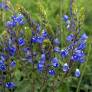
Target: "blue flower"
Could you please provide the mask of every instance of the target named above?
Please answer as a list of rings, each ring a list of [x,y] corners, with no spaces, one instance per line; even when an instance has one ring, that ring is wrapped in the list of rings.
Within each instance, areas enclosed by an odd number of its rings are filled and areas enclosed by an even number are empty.
[[[0,61],[0,65],[4,64],[4,63],[1,59]]]
[[[52,69],[50,70],[49,71],[49,75],[54,76],[55,75],[55,71]]]
[[[10,66],[14,68],[16,66],[16,62],[14,61],[13,60],[10,64]]]
[[[0,58],[3,62],[4,61],[6,60],[6,56],[5,55],[1,55]]]
[[[9,89],[13,89],[15,87],[15,83],[13,82],[7,82],[5,85],[5,87]]]
[[[9,52],[10,55],[13,56],[15,55],[16,51],[16,47],[13,46],[8,48]]]
[[[74,39],[74,35],[72,34],[71,34],[65,39],[70,42]]]
[[[2,60],[0,60],[0,70],[2,71],[6,71],[6,66]]]
[[[23,51],[27,53],[28,50],[29,52],[30,48],[29,47],[25,47],[24,49],[23,47]]]
[[[78,61],[79,60],[79,56],[75,54],[74,54],[71,59],[74,61]]]
[[[69,66],[66,62],[63,66],[63,71],[66,72],[69,70]]]
[[[60,52],[60,48],[59,47],[55,47],[54,50],[54,52],[58,52],[59,53]]]
[[[59,66],[58,61],[58,59],[56,57],[52,59],[51,62],[54,67],[58,67]]]
[[[6,65],[4,64],[0,64],[0,70],[2,71],[6,71]]]
[[[6,24],[6,27],[11,28],[12,28],[16,26],[16,22],[12,21],[8,21]]]
[[[81,74],[79,69],[76,69],[75,74],[76,77],[80,77],[80,73]]]
[[[86,44],[87,43],[83,42],[79,44],[77,49],[82,50],[86,48]]]
[[[80,61],[81,63],[81,61],[85,56],[84,52],[80,50],[75,50],[75,52],[72,57],[71,59],[74,61]]]
[[[20,46],[21,46],[25,45],[25,41],[21,36],[18,40],[19,47]]]
[[[36,37],[32,37],[31,42],[36,43],[37,42],[37,38]]]
[[[57,38],[55,39],[54,40],[54,44],[56,45],[60,45],[60,42],[58,38]]]
[[[18,16],[14,15],[13,17],[12,15],[12,20],[7,22],[6,25],[8,28],[12,28],[16,26],[18,22],[19,25],[23,25],[25,23],[23,19],[25,17],[23,15],[19,14]]]
[[[80,63],[84,63],[85,62],[85,58],[80,58],[79,61]]]
[[[85,41],[86,41],[88,37],[85,32],[83,35],[82,33],[80,40]]]
[[[43,54],[42,53],[41,58],[40,60],[44,62],[46,61],[46,56],[47,55]]]
[[[43,39],[44,41],[43,37],[39,36],[38,38],[37,36],[37,43],[41,43],[39,44],[43,43]]]
[[[61,52],[60,53],[63,58],[67,56],[68,56],[68,50],[64,49],[66,50],[61,50]]]
[[[45,30],[43,30],[42,33],[42,37],[47,37],[48,35],[47,31]]]
[[[14,20],[16,23],[21,23],[19,22],[23,21],[24,16],[21,14],[20,14],[16,17],[15,15]]]
[[[24,25],[25,23],[22,19],[19,23],[19,25]]]
[[[64,21],[66,21],[70,18],[66,15],[64,15],[63,19],[64,17]]]
[[[39,63],[38,64],[37,68],[39,72],[42,72],[44,65],[45,64]]]
[[[15,19],[16,21],[16,17],[18,16],[14,15],[10,17],[12,18],[11,19],[15,21],[16,23]]]

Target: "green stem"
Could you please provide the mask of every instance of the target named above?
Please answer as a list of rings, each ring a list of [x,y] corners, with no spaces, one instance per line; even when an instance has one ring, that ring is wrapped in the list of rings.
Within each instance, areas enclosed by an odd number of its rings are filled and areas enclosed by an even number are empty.
[[[44,67],[44,71],[42,80],[42,84],[40,88],[40,92],[44,92],[44,90],[47,84],[48,74],[48,69],[47,65],[48,67],[48,62],[45,62]]]
[[[35,92],[35,84],[34,73],[34,63],[33,66],[33,70],[32,68],[33,72],[32,75],[33,73],[32,77],[33,81],[32,82],[32,92]]]
[[[52,83],[53,83],[52,88],[52,92],[55,92],[55,80],[53,80]]]

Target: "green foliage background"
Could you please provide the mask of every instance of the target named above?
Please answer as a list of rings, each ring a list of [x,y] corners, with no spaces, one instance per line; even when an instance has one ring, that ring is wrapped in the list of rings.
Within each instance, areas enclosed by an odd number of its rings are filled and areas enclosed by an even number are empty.
[[[64,85],[61,87],[60,88],[57,92],[76,92],[73,90],[78,89],[80,90],[76,91],[77,92],[92,92],[92,39],[91,41],[92,37],[92,0],[77,0],[77,5],[80,6],[84,7],[85,11],[85,19],[82,31],[86,32],[88,35],[89,36],[87,46],[87,62],[83,65],[81,66],[81,70],[83,75],[84,76],[79,79],[73,78],[71,82],[71,77],[67,82],[65,81]],[[69,14],[69,0],[11,0],[11,1],[15,7],[17,3],[18,4],[19,4],[25,7],[26,10],[31,14],[32,18],[36,20],[37,21],[39,21],[40,20],[38,16],[39,16],[39,12],[38,7],[39,7],[38,2],[42,2],[41,3],[44,7],[44,8],[47,13],[47,19],[51,25],[54,32],[55,31],[56,31],[57,26],[56,24],[57,20],[56,20],[57,15],[62,14],[60,15]],[[21,85],[21,87],[17,89],[17,91],[15,92],[30,92],[29,89],[30,87],[29,86],[30,82],[29,81],[27,82],[28,81],[23,81],[23,83],[20,83],[19,86]],[[0,14],[0,32],[1,34],[4,30],[1,16]],[[20,75],[18,71],[17,70],[17,73],[18,79]],[[5,14],[8,16],[9,16],[9,14]],[[65,32],[67,31],[65,30],[64,30]],[[0,13],[1,14],[1,11]],[[64,43],[64,40],[63,41]]]

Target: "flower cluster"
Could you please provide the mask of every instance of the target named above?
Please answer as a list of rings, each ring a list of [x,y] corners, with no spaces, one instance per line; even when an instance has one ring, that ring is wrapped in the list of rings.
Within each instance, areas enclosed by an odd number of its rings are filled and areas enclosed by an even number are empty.
[[[56,71],[59,69],[60,71],[58,72],[62,73],[67,74],[72,70],[72,67],[74,67],[75,69],[75,71],[73,71],[73,75],[77,77],[80,77],[81,73],[79,69],[80,68],[76,68],[78,65],[77,64],[80,64],[85,62],[85,56],[86,56],[84,51],[86,47],[86,42],[88,37],[86,34],[86,33],[81,34],[79,30],[75,28],[77,26],[72,24],[72,19],[68,19],[70,18],[66,15],[64,15],[64,20],[66,24],[68,31],[69,29],[69,34],[66,38],[66,42],[68,45],[69,46],[62,49],[61,49],[60,45],[61,45],[60,39],[57,37],[50,35],[48,28],[45,25],[44,27],[39,23],[36,22],[25,13],[27,12],[22,11],[22,12],[14,14],[10,17],[10,20],[5,23],[5,27],[7,28],[6,33],[3,37],[3,41],[0,47],[1,47],[2,50],[0,52],[0,72],[2,72],[2,77],[5,76],[4,82],[4,86],[9,89],[13,89],[16,86],[11,77],[15,77],[14,76],[12,71],[15,69],[17,61],[17,60],[22,62],[18,63],[22,66],[24,64],[25,67],[25,69],[27,64],[31,66],[29,67],[32,67],[32,72],[36,71],[35,70],[39,71],[35,73],[45,74],[43,73],[45,73],[49,75],[50,76],[58,76]],[[0,8],[2,5],[3,4],[0,4]],[[66,62],[61,62],[64,60]],[[76,67],[73,66],[75,65],[76,63]],[[1,78],[0,78],[1,81],[3,79]],[[6,76],[10,76],[9,78]],[[3,86],[3,81],[2,84]],[[22,64],[20,63],[24,63]],[[55,39],[52,39],[53,38]]]
[[[78,30],[80,29],[75,29],[77,30],[72,30],[68,31],[72,33],[68,33],[70,34],[66,37],[66,40],[70,45],[66,48],[61,51],[61,54],[63,58],[67,57],[71,57],[70,58],[69,62],[64,64],[63,66],[63,70],[64,72],[68,72],[71,67],[71,65],[69,64],[77,62],[80,63],[84,63],[85,61],[85,56],[86,56],[84,52],[84,51],[86,47],[86,43],[88,36],[87,37],[86,33],[80,34],[82,33]],[[72,22],[73,21],[68,19],[70,18],[66,15],[64,15],[64,20],[66,23],[67,24],[68,23],[67,27],[68,25],[68,29],[70,26],[71,28]],[[75,75],[76,77],[80,77],[80,73],[81,74],[79,69],[76,69],[75,71]],[[75,27],[76,27],[76,25],[72,26]]]
[[[8,55],[7,55],[4,53],[0,53],[0,72],[2,72],[2,73],[1,77],[0,77],[1,84],[4,82],[2,81],[1,80],[4,80],[5,82],[5,87],[11,89],[15,87],[15,84],[9,80],[7,82],[6,80],[6,76],[8,75],[7,72],[8,69],[8,72],[11,72],[10,68],[13,69],[16,67],[16,62],[13,60],[12,60],[9,62],[6,61],[9,59]]]
[[[24,25],[25,23],[23,19],[24,16],[20,14],[16,15],[13,15],[11,19],[11,20],[6,23],[6,27],[11,28],[16,27],[18,25]]]

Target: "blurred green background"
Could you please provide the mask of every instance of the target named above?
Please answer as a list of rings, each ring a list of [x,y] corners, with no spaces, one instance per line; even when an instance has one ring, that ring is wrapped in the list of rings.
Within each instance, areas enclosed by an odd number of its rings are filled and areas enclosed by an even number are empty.
[[[81,70],[83,74],[83,75],[84,76],[79,79],[73,79],[72,81],[68,81],[64,83],[66,84],[60,88],[63,90],[57,92],[75,92],[77,91],[73,91],[78,88],[78,85],[80,90],[80,91],[77,92],[92,92],[92,40],[91,42],[92,38],[92,0],[75,0],[78,2],[76,3],[79,7],[80,6],[84,7],[85,11],[85,19],[83,27],[83,30],[82,31],[86,32],[89,37],[88,40],[87,47],[86,51],[87,49],[87,62],[82,66],[81,67],[82,69]],[[38,15],[39,16],[38,6],[37,2],[40,1],[42,5],[43,5],[45,10],[47,13],[47,18],[53,29],[54,30],[56,30],[56,16],[61,14],[61,16],[65,14],[69,14],[69,0],[11,0],[11,1],[15,7],[17,3],[18,4],[19,4],[25,7],[25,8],[31,15],[33,19],[37,20],[39,19]],[[0,21],[0,33],[4,32],[2,31],[4,30],[2,21]],[[0,20],[2,20],[1,15],[0,16]]]

